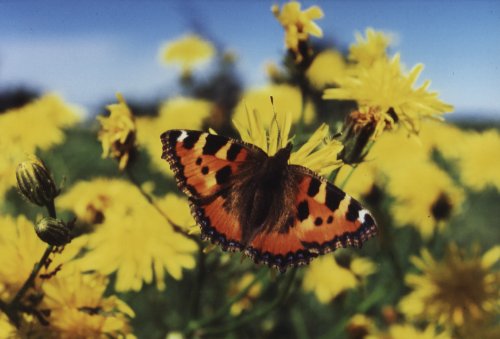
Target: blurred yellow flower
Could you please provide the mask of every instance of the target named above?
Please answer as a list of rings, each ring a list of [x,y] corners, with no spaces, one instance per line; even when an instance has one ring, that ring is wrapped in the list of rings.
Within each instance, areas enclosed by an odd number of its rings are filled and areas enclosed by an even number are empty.
[[[362,314],[355,314],[349,321],[346,326],[346,331],[348,335],[348,338],[358,339],[366,339],[370,333],[374,333],[377,329],[374,321],[366,316]]]
[[[349,268],[342,267],[338,264],[333,255],[327,255],[314,260],[307,269],[303,281],[303,289],[306,291],[313,291],[317,299],[322,303],[328,303],[345,291],[358,287],[367,276],[372,274],[376,271],[376,267],[369,259],[363,258],[356,258],[351,261]]]
[[[390,43],[390,38],[383,33],[375,31],[373,28],[367,28],[365,32],[367,38],[364,38],[358,31],[355,36],[356,43],[351,45],[349,49],[349,60],[357,62],[357,66],[367,67],[371,66],[376,60],[383,59],[387,59],[387,49]]]
[[[201,229],[196,223],[191,213],[189,204],[187,199],[172,193],[168,193],[164,198],[158,199],[156,203],[162,210],[170,219],[174,224],[180,227],[185,230],[190,234],[201,234]]]
[[[360,113],[375,115],[374,119],[377,123],[373,138],[377,137],[384,129],[390,129],[395,123],[400,124],[413,133],[419,133],[421,120],[425,117],[437,117],[441,114],[452,111],[453,107],[439,100],[437,92],[427,92],[431,81],[425,81],[419,88],[413,88],[417,79],[423,68],[422,64],[416,65],[407,75],[402,72],[398,54],[390,60],[384,59],[375,60],[370,67],[356,67],[351,74],[342,78],[339,83],[339,88],[325,89],[323,99],[356,100],[360,108]]]
[[[485,253],[482,257],[476,251],[471,257],[465,257],[455,244],[451,244],[446,253],[445,258],[441,261],[436,261],[427,249],[422,249],[420,257],[412,257],[411,261],[421,272],[421,274],[410,273],[406,275],[406,282],[412,290],[409,294],[402,299],[399,305],[400,310],[409,318],[418,320],[422,319],[438,323],[452,329],[456,327],[466,327],[471,326],[475,323],[480,323],[497,314],[500,303],[500,291],[498,287],[500,283],[500,273],[494,268],[500,258],[500,246],[496,246]]]
[[[210,60],[215,54],[215,47],[208,41],[195,34],[188,34],[176,40],[166,43],[162,46],[160,51],[161,57],[161,61],[167,64],[177,64],[181,66],[183,73],[189,73],[194,66]]]
[[[316,88],[322,90],[327,86],[337,84],[344,75],[346,71],[346,65],[344,58],[340,52],[333,50],[325,50],[317,55],[314,59],[311,65],[306,71],[306,75],[310,83]]]
[[[262,282],[256,282],[248,291],[245,296],[236,302],[231,305],[230,311],[231,315],[236,316],[240,314],[245,310],[247,310],[251,308],[254,300],[261,294],[262,288]],[[231,285],[228,292],[229,297],[233,297],[239,293],[249,285],[255,279],[255,275],[251,273],[245,273],[239,280]]]
[[[157,288],[161,290],[165,288],[164,274],[165,270],[175,279],[182,279],[182,268],[191,269],[196,265],[192,254],[198,249],[195,242],[174,231],[162,215],[150,204],[146,200],[135,186],[126,181],[115,179],[95,179],[88,182],[82,182],[76,185],[66,194],[59,199],[59,205],[68,208],[74,208],[75,214],[86,213],[88,206],[93,206],[95,201],[103,207],[102,214],[103,222],[97,226],[95,231],[89,235],[88,253],[77,262],[82,271],[93,270],[105,275],[116,272],[115,290],[120,291],[126,291],[130,290],[139,291],[144,283],[152,283],[154,277]]]
[[[403,226],[410,225],[416,228],[424,238],[428,238],[434,233],[435,229],[443,227],[452,215],[458,213],[465,198],[465,192],[454,183],[452,178],[432,161],[432,147],[427,147],[425,139],[407,135],[406,131],[400,130],[389,133],[384,133],[378,140],[370,152],[370,165],[375,167],[379,177],[383,177],[387,192],[396,200],[390,206],[391,213],[397,226]]]
[[[0,216],[0,226],[2,230],[0,233],[0,299],[7,300],[14,296],[24,283],[30,274],[35,263],[39,261],[47,245],[39,239],[35,232],[33,223],[28,220],[23,216],[20,216],[15,219],[8,216]],[[58,266],[62,264],[66,265],[69,261],[79,253],[87,240],[86,237],[81,237],[73,239],[71,243],[66,245],[62,253],[50,254],[51,263],[48,268],[42,268],[40,272],[42,275],[50,272]],[[38,279],[35,282],[36,288],[41,280]]]
[[[278,111],[274,115],[264,118],[258,110],[250,111],[246,110],[246,119],[238,120],[234,118],[233,122],[243,141],[254,144],[266,152],[269,156],[273,156],[279,149],[285,148],[287,144],[292,138],[289,137],[291,126],[291,114]],[[338,141],[334,139],[330,139],[329,130],[327,124],[322,124],[302,146],[296,151],[291,153],[290,159],[290,163],[304,166],[323,175],[325,175],[342,165],[341,161],[337,159],[337,155],[342,149],[342,144]]]
[[[442,170],[436,165],[429,163],[415,163],[411,162],[406,166],[399,168],[391,173],[387,188],[388,192],[397,200],[390,207],[392,215],[397,226],[412,225],[420,232],[423,237],[428,239],[432,236],[435,229],[443,227],[452,215],[459,212],[461,205],[464,200],[464,194],[463,190],[455,185],[452,180],[446,172]]]
[[[438,333],[434,325],[429,325],[423,330],[420,329],[410,324],[396,324],[391,326],[390,325],[388,332],[385,333],[371,334],[364,337],[366,339],[398,339],[402,338],[415,339],[451,339],[449,332],[444,332]]]
[[[430,150],[438,150],[443,157],[457,166],[459,176],[462,184],[475,191],[482,190],[490,186],[500,190],[500,157],[497,155],[500,148],[500,133],[496,130],[492,129],[479,132],[473,131],[463,130],[453,125],[437,121],[427,121],[423,127],[421,133],[421,140],[425,147]]]
[[[355,170],[351,175],[349,179],[343,189],[347,192],[353,197],[359,200],[364,196],[370,193],[376,182],[376,179],[378,184],[379,179],[377,173],[378,175],[378,171],[372,161],[363,162],[358,164]],[[335,182],[338,186],[344,183],[352,169],[350,166],[342,166],[336,178]]]
[[[109,279],[97,274],[83,274],[73,270],[72,274],[57,275],[48,280],[42,287],[45,294],[43,301],[43,308],[50,310],[48,334],[50,337],[65,338],[104,338],[111,337],[134,338],[128,319],[134,317],[134,312],[127,304],[115,296],[103,297]]]
[[[489,130],[482,132],[472,132],[465,134],[458,144],[456,145],[460,153],[457,163],[461,181],[470,188],[477,191],[484,189],[489,186],[493,186],[500,191],[500,158],[499,154],[500,146],[500,135],[498,131],[494,130]]]
[[[122,170],[126,167],[129,159],[130,153],[133,149],[135,145],[136,128],[133,115],[123,97],[119,92],[116,96],[118,100],[117,104],[108,105],[107,108],[110,112],[109,117],[99,116],[97,118],[101,125],[98,137],[102,144],[103,150],[102,158],[109,157],[119,160],[119,169]]]
[[[204,120],[209,117],[213,107],[212,103],[206,100],[178,97],[167,100],[161,105],[158,117],[141,117],[136,120],[137,128],[137,137],[139,145],[146,148],[151,157],[152,164],[155,168],[160,170],[173,176],[173,172],[169,168],[165,161],[161,157],[162,149],[160,139],[160,135],[167,130],[172,129],[191,129],[198,130],[202,129]]]
[[[20,108],[9,110],[0,114],[0,199],[2,199],[6,191],[15,186],[16,181],[15,172],[16,167],[26,156],[26,154],[35,154],[37,149],[46,150],[57,144],[63,142],[65,137],[63,129],[74,125],[79,119],[79,110],[75,107],[68,105],[57,94],[48,94]]]
[[[303,100],[299,88],[292,86],[283,84],[281,85],[269,85],[259,88],[247,90],[244,94],[234,111],[233,119],[242,122],[247,120],[247,111],[252,111],[256,110],[262,113],[264,126],[269,127],[272,121],[273,115],[273,106],[270,99],[271,95],[274,100],[274,110],[283,114],[290,114],[293,122],[297,122],[301,119]],[[310,101],[307,101],[304,110],[304,122],[307,124],[313,123],[315,116],[314,107]]]
[[[1,312],[0,315],[0,338],[15,338],[20,337],[15,326],[11,323],[5,313]]]
[[[295,52],[295,55],[299,58],[301,57],[299,50],[299,41],[307,41],[310,35],[318,37],[322,37],[323,33],[321,29],[313,20],[319,19],[324,16],[323,12],[319,6],[313,6],[301,12],[301,4],[296,1],[290,1],[282,6],[281,12],[278,5],[273,5],[271,10],[285,30],[285,44],[287,48]]]

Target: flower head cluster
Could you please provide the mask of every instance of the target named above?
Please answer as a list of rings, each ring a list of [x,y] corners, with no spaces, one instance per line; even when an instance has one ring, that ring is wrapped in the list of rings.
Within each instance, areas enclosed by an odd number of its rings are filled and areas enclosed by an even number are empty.
[[[67,104],[57,94],[48,94],[20,108],[9,110],[0,114],[0,198],[2,198],[7,190],[15,186],[16,181],[15,172],[16,167],[26,156],[26,154],[35,154],[37,149],[46,150],[57,144],[63,143],[65,136],[63,129],[72,126],[79,120],[78,115],[78,109]]]
[[[100,213],[102,221],[89,236],[89,241],[87,245],[88,253],[78,260],[78,266],[82,271],[93,270],[105,275],[116,272],[117,276],[115,286],[116,291],[138,290],[142,288],[143,283],[152,283],[154,278],[158,289],[165,289],[165,270],[175,279],[181,279],[183,268],[194,268],[195,261],[192,255],[196,251],[197,247],[193,241],[174,231],[162,214],[146,201],[138,189],[128,182],[120,180],[95,179],[89,182],[80,182],[58,200],[61,207],[74,208],[75,214],[86,216],[88,209],[95,210],[97,205],[101,208]],[[104,193],[101,187],[107,187]]]
[[[302,61],[302,56],[299,50],[299,43],[307,41],[310,35],[318,37],[322,37],[323,33],[321,29],[313,20],[322,18],[324,14],[320,7],[316,6],[313,6],[301,12],[301,4],[296,1],[291,1],[283,5],[281,12],[277,5],[273,5],[271,10],[285,30],[285,46],[294,53],[298,62]]]
[[[253,144],[259,147],[263,150],[270,156],[274,155],[278,150],[285,147],[291,139],[289,135],[291,129],[292,119],[291,114],[284,113],[279,111],[272,113],[275,115],[266,114],[267,119],[257,110],[250,111],[246,110],[246,120],[233,120],[234,125],[240,134],[242,140]],[[342,149],[342,145],[339,141],[329,138],[329,129],[327,125],[323,124],[316,130],[306,143],[302,145],[299,149],[291,154],[290,159],[291,164],[301,165],[319,173],[325,175],[339,167],[342,163],[337,156]]]
[[[49,322],[51,334],[61,338],[119,337],[134,338],[131,334],[132,330],[128,321],[135,316],[134,311],[124,302],[116,296],[105,297],[104,295],[108,282],[107,278],[98,274],[81,274],[72,267],[55,276],[43,285],[44,296],[43,307],[50,310]]]
[[[31,272],[33,268],[33,264],[37,262],[46,248],[46,244],[39,240],[35,232],[33,224],[22,215],[15,219],[11,217],[0,217],[0,226],[2,230],[0,233],[0,295],[3,300],[9,299],[17,292]],[[65,265],[80,252],[86,242],[86,237],[81,237],[74,240],[66,246],[63,253],[51,256],[52,264],[47,268],[43,268],[41,272],[43,274],[49,272],[55,267],[61,264]],[[38,287],[39,282],[37,279],[35,287]]]
[[[415,83],[423,68],[422,64],[417,65],[406,75],[401,69],[399,54],[390,59],[382,58],[375,60],[370,67],[358,67],[354,69],[351,75],[343,77],[339,83],[339,88],[326,89],[322,98],[328,99],[349,100],[355,100],[360,108],[358,117],[363,125],[367,121],[374,121],[373,139],[377,137],[384,129],[390,129],[396,124],[400,124],[413,133],[418,133],[420,129],[420,123],[423,117],[437,117],[441,114],[452,111],[453,107],[439,100],[437,93],[427,91],[431,81],[425,81],[421,86],[414,88]]]
[[[122,95],[118,93],[117,98],[119,102],[116,104],[112,104],[107,107],[110,112],[110,117],[105,117],[99,116],[97,118],[101,124],[101,128],[98,137],[102,144],[103,150],[103,157],[109,156],[118,160],[119,162],[119,169],[122,170],[126,168],[131,152],[135,146],[136,128],[134,118]]]
[[[432,321],[437,320],[439,324],[450,328],[471,326],[475,323],[486,321],[498,311],[500,293],[498,288],[500,281],[500,273],[494,269],[500,258],[500,246],[495,246],[480,257],[477,252],[470,257],[465,257],[455,244],[451,244],[443,261],[436,261],[426,249],[422,250],[420,257],[413,257],[412,262],[420,270],[422,274],[407,274],[406,283],[412,288],[412,292],[401,300],[400,309],[408,317],[414,319],[422,319]]]

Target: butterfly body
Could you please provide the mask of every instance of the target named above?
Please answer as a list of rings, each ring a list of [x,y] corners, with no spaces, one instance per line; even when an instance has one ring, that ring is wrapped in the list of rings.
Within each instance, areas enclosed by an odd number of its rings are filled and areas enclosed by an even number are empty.
[[[203,237],[221,245],[224,250],[242,250],[256,262],[263,262],[284,271],[288,267],[306,264],[316,256],[329,252],[339,247],[360,246],[362,242],[376,233],[376,226],[373,218],[360,204],[323,178],[305,167],[289,164],[291,145],[277,151],[274,156],[269,156],[256,146],[220,136],[197,131],[171,130],[162,134],[163,152],[162,157],[168,161],[175,174],[178,186],[188,195],[193,215],[201,228]]]

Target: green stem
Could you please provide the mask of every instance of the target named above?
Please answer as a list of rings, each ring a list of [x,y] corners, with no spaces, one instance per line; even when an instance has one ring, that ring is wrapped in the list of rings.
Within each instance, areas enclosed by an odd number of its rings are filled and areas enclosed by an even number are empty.
[[[203,247],[201,243],[197,242],[199,248],[198,251],[198,257],[197,274],[195,278],[193,289],[193,295],[191,301],[191,305],[190,310],[191,314],[191,318],[197,318],[199,314],[199,310],[200,300],[202,292],[203,282],[204,284],[206,270],[205,266],[206,266],[205,254],[203,251]]]
[[[346,177],[342,182],[339,187],[340,189],[344,189],[354,172],[357,167],[357,165],[352,165]]]
[[[250,283],[237,294],[231,298],[229,300],[225,305],[212,315],[190,323],[186,331],[188,334],[193,332],[198,329],[215,321],[227,315],[232,305],[247,295],[250,289],[266,275],[268,271],[267,269],[262,269],[254,278]]]
[[[49,256],[52,252],[54,247],[55,246],[49,245],[46,249],[41,258],[35,265],[30,275],[16,294],[10,303],[7,307],[9,309],[20,309],[21,305],[21,300],[24,296],[28,289],[34,285],[34,282],[39,273],[42,268],[46,263]],[[56,218],[56,212],[54,203],[53,199],[46,207],[48,211],[50,217]],[[17,314],[13,319],[18,319]]]
[[[285,286],[281,289],[276,299],[269,304],[257,309],[252,313],[248,315],[234,320],[220,327],[203,329],[200,332],[204,335],[213,335],[225,333],[233,330],[257,319],[266,315],[272,311],[277,307],[284,301],[288,294],[292,285],[298,269],[296,267],[292,269],[285,282]]]

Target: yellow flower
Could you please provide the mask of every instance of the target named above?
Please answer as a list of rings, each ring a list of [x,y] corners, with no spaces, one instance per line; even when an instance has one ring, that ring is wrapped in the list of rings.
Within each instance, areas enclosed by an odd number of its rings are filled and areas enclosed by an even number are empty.
[[[183,73],[189,73],[195,65],[208,61],[215,55],[215,47],[209,42],[194,34],[188,34],[176,40],[166,43],[161,48],[161,61],[167,64],[178,64],[181,66]]]
[[[390,60],[382,59],[375,60],[371,67],[356,67],[352,74],[342,78],[339,83],[340,88],[325,89],[323,99],[356,100],[360,108],[360,113],[375,115],[374,120],[378,122],[373,137],[374,139],[385,129],[390,129],[395,123],[400,124],[413,133],[417,133],[420,129],[421,118],[428,117],[436,118],[441,114],[452,111],[453,107],[439,100],[437,92],[427,92],[431,81],[425,81],[419,88],[412,88],[423,68],[422,64],[416,65],[407,75],[402,72],[398,54]]]
[[[45,294],[43,301],[43,308],[50,310],[50,315],[48,319],[50,324],[48,330],[51,336],[59,338],[103,338],[112,337],[135,338],[131,333],[131,328],[129,324],[129,318],[134,317],[134,312],[127,304],[115,296],[103,297],[109,279],[97,274],[82,274],[74,270],[71,274],[57,275],[48,280],[42,287]]]
[[[189,269],[195,266],[193,254],[197,249],[195,242],[174,231],[162,215],[152,205],[148,203],[137,188],[128,182],[121,180],[95,179],[89,182],[82,182],[76,185],[66,194],[58,199],[61,206],[69,208],[75,207],[75,214],[86,213],[87,206],[99,205],[103,208],[101,212],[103,221],[89,237],[88,252],[84,257],[78,260],[78,265],[82,271],[93,270],[105,275],[117,272],[115,287],[116,291],[126,291],[130,290],[139,291],[144,283],[152,283],[154,277],[157,288],[161,290],[165,288],[164,276],[165,269],[174,279],[181,280],[183,268]]]
[[[460,207],[464,199],[464,191],[455,185],[447,173],[442,170],[436,165],[429,163],[408,163],[408,165],[400,168],[391,175],[387,188],[390,193],[396,200],[391,206],[391,211],[397,226],[404,226],[409,224],[413,226],[421,233],[423,237],[428,239],[433,234],[435,227],[439,228],[443,227],[452,215],[460,211]]]
[[[231,307],[230,312],[233,316],[237,316],[243,312],[243,311],[251,308],[254,300],[261,294],[262,286],[261,282],[256,282],[248,291],[246,295],[238,301],[232,304]],[[229,289],[229,297],[233,297],[239,293],[245,288],[255,279],[255,275],[251,273],[245,273],[237,282],[232,284]]]
[[[170,219],[174,224],[188,231],[189,234],[201,234],[201,229],[196,223],[190,211],[190,207],[187,198],[181,197],[175,194],[169,193],[163,198],[157,200],[157,204],[164,212]]]
[[[380,333],[366,336],[365,339],[398,339],[402,338],[415,339],[451,339],[450,334],[446,332],[438,333],[434,325],[428,325],[423,331],[417,328],[410,324],[397,324],[390,326],[388,333]]]
[[[451,244],[443,261],[436,261],[426,249],[422,250],[420,257],[412,257],[413,264],[420,270],[421,274],[409,273],[406,277],[406,282],[413,290],[402,299],[399,305],[400,310],[410,319],[421,319],[439,323],[451,329],[457,327],[466,327],[486,321],[497,313],[500,302],[500,293],[498,288],[500,281],[500,273],[494,269],[500,258],[500,246],[496,246],[489,250],[481,257],[477,252],[469,257],[465,257],[458,248],[456,244]]]
[[[33,224],[23,216],[20,216],[16,219],[7,216],[5,217],[0,217],[0,226],[2,230],[0,233],[0,298],[4,300],[10,299],[14,296],[24,283],[30,274],[35,263],[39,261],[47,245],[39,239],[35,232]],[[52,261],[49,267],[41,269],[40,274],[46,274],[55,269],[58,265],[62,264],[66,265],[67,262],[79,253],[87,240],[85,236],[74,239],[70,244],[66,245],[63,252],[51,254],[50,258]],[[36,279],[36,288],[42,280]]]
[[[334,50],[325,50],[317,55],[314,59],[311,65],[306,71],[306,75],[312,85],[318,89],[322,90],[329,85],[337,84],[344,75],[347,67],[342,54]]]
[[[101,128],[99,132],[98,137],[102,144],[103,150],[103,158],[110,156],[112,158],[119,160],[119,169],[122,170],[126,167],[128,162],[130,153],[135,145],[136,128],[133,115],[123,97],[119,92],[116,95],[119,102],[115,104],[108,105],[107,108],[110,112],[110,117],[98,116],[97,118],[101,124]]]
[[[488,130],[481,133],[477,132],[472,132],[465,134],[458,144],[456,145],[460,153],[458,160],[458,165],[461,181],[470,188],[477,191],[484,189],[489,186],[493,186],[500,191],[500,157],[498,156],[500,148],[500,134],[495,130]]]
[[[375,266],[369,259],[361,258],[356,258],[352,260],[349,268],[342,267],[338,264],[333,255],[328,255],[317,259],[312,262],[304,275],[303,288],[306,291],[313,291],[317,299],[322,303],[328,303],[344,291],[358,287],[363,279],[369,275],[373,274],[376,270]]]
[[[350,195],[358,200],[370,193],[374,186],[379,181],[377,168],[371,161],[367,161],[359,164],[343,188]],[[350,166],[342,166],[336,178],[336,184],[341,185],[347,178],[352,169]]]
[[[0,337],[3,338],[15,338],[19,337],[16,327],[11,323],[5,313],[1,312],[3,313],[0,313]]]
[[[137,119],[137,137],[139,145],[146,148],[151,157],[152,163],[155,168],[172,176],[173,174],[161,156],[162,149],[159,135],[165,131],[171,129],[190,129],[199,130],[202,128],[204,120],[208,118],[212,110],[213,104],[205,100],[176,97],[168,100],[161,105],[158,117],[141,117]]]
[[[26,158],[26,154],[35,154],[37,149],[46,150],[57,144],[63,142],[65,137],[63,129],[74,125],[78,120],[79,111],[75,107],[67,105],[57,94],[48,94],[20,108],[9,110],[0,114],[0,201],[7,190],[15,186],[16,180],[15,173],[16,165]]]
[[[444,158],[450,160],[453,164],[457,166],[461,182],[469,188],[475,191],[482,190],[489,186],[495,187],[500,191],[500,159],[497,155],[500,144],[500,135],[498,131],[492,129],[481,132],[462,130],[455,126],[437,121],[427,121],[422,129],[421,138],[423,145],[430,150],[437,149]]]
[[[434,233],[435,229],[444,227],[450,217],[460,211],[461,204],[464,200],[465,194],[461,188],[457,187],[450,176],[432,161],[432,148],[426,146],[426,141],[420,142],[418,138],[406,134],[402,129],[398,131],[383,134],[375,144],[370,153],[372,160],[370,165],[375,167],[380,177],[384,177],[388,193],[395,199],[390,208],[397,226],[413,225],[421,234],[424,238],[428,238]]]
[[[349,321],[346,327],[346,331],[348,335],[348,338],[356,338],[365,339],[369,334],[374,333],[377,329],[374,321],[362,314],[355,314]]]
[[[323,12],[319,6],[313,6],[301,12],[301,4],[296,1],[290,1],[282,6],[281,12],[278,5],[273,5],[271,9],[273,13],[285,30],[285,44],[287,48],[295,52],[296,56],[300,58],[299,47],[299,41],[307,41],[310,35],[318,37],[322,37],[323,33],[321,29],[313,20],[319,19],[324,16]]]
[[[246,110],[246,120],[240,120],[234,119],[233,122],[243,141],[251,143],[257,146],[263,150],[270,156],[274,155],[279,149],[284,148],[291,139],[289,135],[291,127],[291,114],[278,111],[273,115],[268,115],[266,120],[257,109],[252,111]],[[305,166],[318,173],[326,175],[335,169],[341,166],[342,162],[337,159],[337,155],[342,149],[342,144],[338,141],[334,139],[329,139],[329,129],[326,124],[322,124],[305,143],[296,151],[291,154],[289,163]]]
[[[351,45],[349,49],[349,60],[357,62],[357,65],[365,67],[371,66],[376,60],[383,59],[387,59],[386,51],[390,43],[390,38],[383,33],[375,31],[373,28],[366,28],[366,39],[361,34],[357,32],[355,36],[356,40],[356,43]]]
[[[274,110],[283,114],[290,114],[293,122],[297,122],[301,119],[303,99],[299,89],[289,85],[268,85],[263,87],[246,91],[235,109],[233,119],[242,122],[247,120],[247,112],[257,110],[263,115],[263,123],[266,128],[270,126],[274,115],[273,108],[270,98],[272,96],[274,100]],[[304,122],[307,124],[313,123],[315,117],[314,106],[308,101],[304,111]]]

